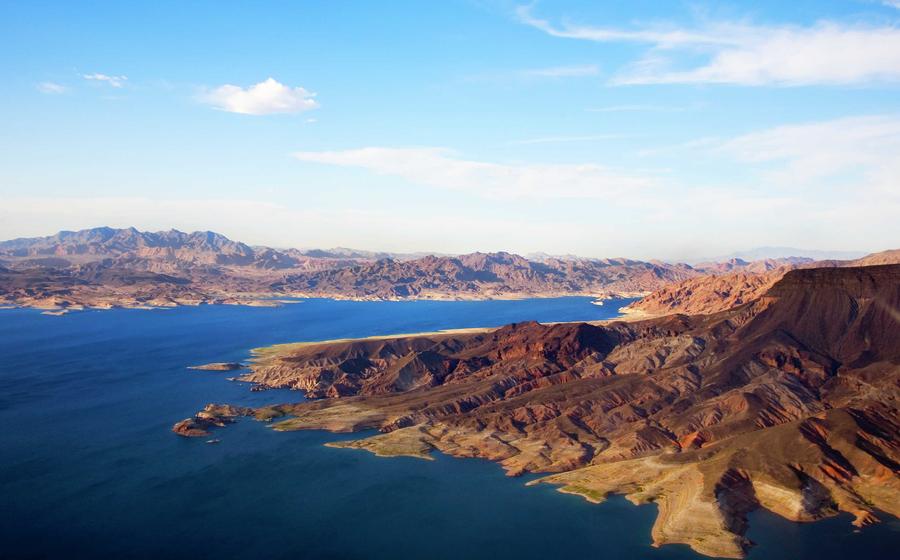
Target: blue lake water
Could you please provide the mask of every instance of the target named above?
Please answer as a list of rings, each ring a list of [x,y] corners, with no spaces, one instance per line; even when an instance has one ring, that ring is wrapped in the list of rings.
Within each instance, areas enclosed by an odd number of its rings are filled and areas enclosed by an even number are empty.
[[[409,458],[381,459],[365,452],[323,447],[324,442],[359,436],[311,432],[278,433],[248,419],[217,433],[220,445],[174,436],[169,427],[212,401],[254,405],[290,401],[298,395],[287,391],[249,392],[247,385],[226,381],[233,373],[189,371],[187,365],[247,359],[250,348],[277,343],[496,325],[523,320],[562,321],[606,319],[628,301],[611,301],[600,308],[585,297],[535,300],[474,302],[339,302],[315,299],[279,308],[212,306],[149,311],[133,310],[91,311],[51,318],[33,310],[0,310],[0,558],[180,558],[487,559],[516,558],[677,559],[700,558],[684,546],[650,547],[650,528],[656,513],[654,505],[635,507],[619,497],[597,506],[546,487],[524,487],[525,479],[506,478],[498,466],[485,461],[436,456],[435,462]],[[750,538],[759,543],[749,558],[770,559],[893,558],[900,545],[900,524],[894,519],[856,533],[845,516],[812,524],[794,524],[762,511],[752,514]]]

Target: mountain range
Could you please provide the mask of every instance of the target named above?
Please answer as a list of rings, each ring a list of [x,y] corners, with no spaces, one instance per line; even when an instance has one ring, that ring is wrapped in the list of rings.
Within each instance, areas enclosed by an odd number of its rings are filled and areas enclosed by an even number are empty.
[[[599,296],[645,293],[702,274],[739,270],[763,271],[807,260],[792,258],[750,262],[738,259],[695,265],[626,259],[589,259],[541,255],[536,261],[508,253],[475,253],[457,256],[377,253],[347,249],[313,250],[282,249],[247,245],[213,232],[186,233],[175,230],[152,232],[102,227],[48,236],[0,242],[0,304],[64,310],[88,307],[148,307],[208,303],[272,305],[275,297],[322,297],[364,299],[472,299],[580,295]]]

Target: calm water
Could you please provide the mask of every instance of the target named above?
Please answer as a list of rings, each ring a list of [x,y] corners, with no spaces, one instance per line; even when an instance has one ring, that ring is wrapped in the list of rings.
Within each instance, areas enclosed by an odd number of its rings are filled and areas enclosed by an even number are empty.
[[[364,303],[314,300],[274,309],[217,306],[159,311],[120,310],[83,312],[61,317],[44,316],[33,310],[0,310],[0,558],[307,558],[472,559],[623,558],[670,559],[699,558],[684,546],[648,547],[655,506],[634,507],[618,497],[598,507],[546,487],[523,487],[525,480],[506,478],[500,468],[486,461],[453,459],[440,455],[432,462],[409,458],[381,459],[361,451],[325,448],[322,443],[352,436],[313,432],[276,433],[249,419],[218,433],[219,446],[177,437],[168,429],[210,401],[255,405],[290,400],[298,395],[284,391],[250,393],[245,385],[225,381],[231,373],[187,371],[185,365],[245,359],[250,348],[274,343],[494,325],[529,319],[544,321],[590,320],[610,317],[624,301],[595,307],[587,297],[521,301]],[[845,516],[811,525],[795,525],[764,512],[753,515],[750,537],[759,543],[750,558],[890,558],[900,544],[900,525],[894,520],[855,534]]]

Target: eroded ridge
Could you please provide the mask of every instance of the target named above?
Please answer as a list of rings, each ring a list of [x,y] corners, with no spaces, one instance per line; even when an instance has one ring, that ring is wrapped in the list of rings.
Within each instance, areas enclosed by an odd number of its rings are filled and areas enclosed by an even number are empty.
[[[175,425],[181,435],[201,435],[242,415],[272,421],[275,430],[322,429],[334,431],[381,430],[377,436],[333,445],[363,449],[385,456],[404,455],[426,457],[433,449],[458,457],[479,457],[496,461],[511,475],[530,472],[552,473],[540,480],[599,503],[610,493],[621,493],[634,503],[657,502],[660,511],[653,529],[654,544],[685,543],[701,554],[739,558],[747,551],[747,513],[760,506],[794,521],[811,521],[843,511],[853,513],[857,526],[875,522],[879,511],[900,515],[900,323],[900,265],[798,270],[789,272],[760,298],[726,312],[700,316],[673,315],[644,321],[603,325],[519,323],[490,331],[282,346],[260,351],[243,380],[266,386],[302,389],[313,401],[254,409],[210,405],[196,417]]]

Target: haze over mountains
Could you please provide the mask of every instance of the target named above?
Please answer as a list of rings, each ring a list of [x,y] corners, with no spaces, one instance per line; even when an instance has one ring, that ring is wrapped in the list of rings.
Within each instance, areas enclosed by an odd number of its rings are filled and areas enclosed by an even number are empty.
[[[862,251],[835,251],[803,249],[792,247],[776,247],[766,246],[735,252],[727,255],[705,259],[711,261],[724,261],[732,259],[740,259],[748,261],[753,261],[767,259],[779,259],[793,257],[799,257],[814,260],[850,260],[862,257],[868,254]]]
[[[293,296],[313,296],[362,299],[430,298],[441,299],[626,294],[649,292],[675,282],[703,274],[739,270],[762,271],[809,261],[801,258],[773,259],[751,262],[735,259],[726,262],[691,265],[627,259],[592,259],[543,255],[531,260],[508,253],[476,253],[455,256],[382,253],[339,248],[326,250],[279,249],[247,245],[213,232],[186,233],[175,230],[152,232],[102,227],[39,238],[17,239],[0,243],[0,303],[62,309],[121,306],[164,306],[205,303],[273,304],[265,298]]]

